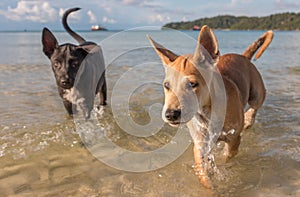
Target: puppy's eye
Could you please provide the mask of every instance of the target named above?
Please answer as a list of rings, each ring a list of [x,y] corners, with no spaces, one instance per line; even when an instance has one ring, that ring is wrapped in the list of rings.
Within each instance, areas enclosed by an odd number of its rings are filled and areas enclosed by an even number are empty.
[[[198,84],[199,83],[190,81],[188,82],[187,82],[186,86],[189,88],[194,88],[198,86]]]
[[[164,84],[164,88],[168,90],[170,90],[170,83],[169,82],[165,82]]]

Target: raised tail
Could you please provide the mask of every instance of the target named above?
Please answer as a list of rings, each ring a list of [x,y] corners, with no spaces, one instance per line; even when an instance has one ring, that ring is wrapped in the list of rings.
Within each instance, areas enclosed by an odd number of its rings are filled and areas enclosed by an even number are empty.
[[[261,48],[260,49],[257,53],[254,59],[255,60],[256,60],[260,57],[270,44],[272,40],[274,35],[273,31],[269,30],[261,36],[255,41],[243,52],[243,56],[244,56],[250,60],[251,60],[253,56],[259,48]]]
[[[65,29],[79,44],[81,44],[85,42],[86,42],[86,40],[72,30],[67,23],[67,18],[70,13],[80,10],[82,8],[73,8],[66,10],[62,18],[62,22]]]

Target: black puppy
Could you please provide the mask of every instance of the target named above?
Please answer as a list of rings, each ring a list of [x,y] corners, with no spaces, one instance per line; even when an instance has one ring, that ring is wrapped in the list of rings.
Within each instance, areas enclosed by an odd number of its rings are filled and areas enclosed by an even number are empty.
[[[63,16],[62,22],[65,29],[80,45],[76,45],[68,43],[59,45],[54,35],[46,28],[43,29],[42,37],[43,51],[50,60],[52,65],[52,69],[55,76],[59,94],[67,111],[70,115],[77,112],[76,108],[72,108],[72,104],[76,104],[75,106],[79,105],[83,112],[86,119],[90,117],[90,113],[93,108],[95,95],[99,92],[100,94],[100,105],[106,105],[107,93],[105,75],[104,68],[105,70],[104,60],[100,46],[92,42],[88,42],[79,35],[70,29],[67,23],[67,18],[70,13],[78,10],[81,8],[73,8],[66,11]]]

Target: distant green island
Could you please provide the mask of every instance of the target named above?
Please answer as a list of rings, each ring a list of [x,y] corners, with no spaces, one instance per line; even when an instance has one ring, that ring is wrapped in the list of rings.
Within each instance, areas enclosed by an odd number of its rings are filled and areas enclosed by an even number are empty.
[[[260,17],[233,16],[231,15],[222,15],[214,17],[197,19],[198,20],[183,22],[172,22],[164,25],[161,29],[169,28],[181,30],[190,30],[192,29],[197,30],[201,28],[201,26],[206,25],[214,29],[218,29],[241,30],[270,30],[268,29],[277,30],[300,30],[300,13],[291,13],[287,13],[273,14],[268,16]]]

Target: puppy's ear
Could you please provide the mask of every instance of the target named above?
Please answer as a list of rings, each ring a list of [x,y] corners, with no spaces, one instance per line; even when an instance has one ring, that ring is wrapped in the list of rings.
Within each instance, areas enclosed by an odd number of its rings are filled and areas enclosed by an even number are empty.
[[[213,32],[209,27],[205,25],[205,26],[202,27],[198,38],[198,43],[199,43],[206,49],[213,59],[215,59],[219,57],[218,41],[217,40]]]
[[[196,50],[194,55],[194,59],[198,62],[198,61],[202,61],[204,58],[212,60],[214,63],[218,62],[220,54],[219,52],[217,39],[216,38],[213,32],[209,27],[205,25],[205,26],[202,27],[198,37],[198,41]],[[209,55],[211,57],[206,57]]]
[[[58,43],[55,37],[51,32],[49,29],[45,28],[44,28],[42,33],[42,37],[43,51],[48,58],[50,59],[53,53],[55,48],[58,48]]]
[[[153,40],[152,39],[148,34],[147,36],[151,44],[160,58],[161,58],[163,65],[167,66],[168,65],[175,60],[178,56],[179,55],[177,55],[171,51],[167,49],[161,45],[157,43]]]

